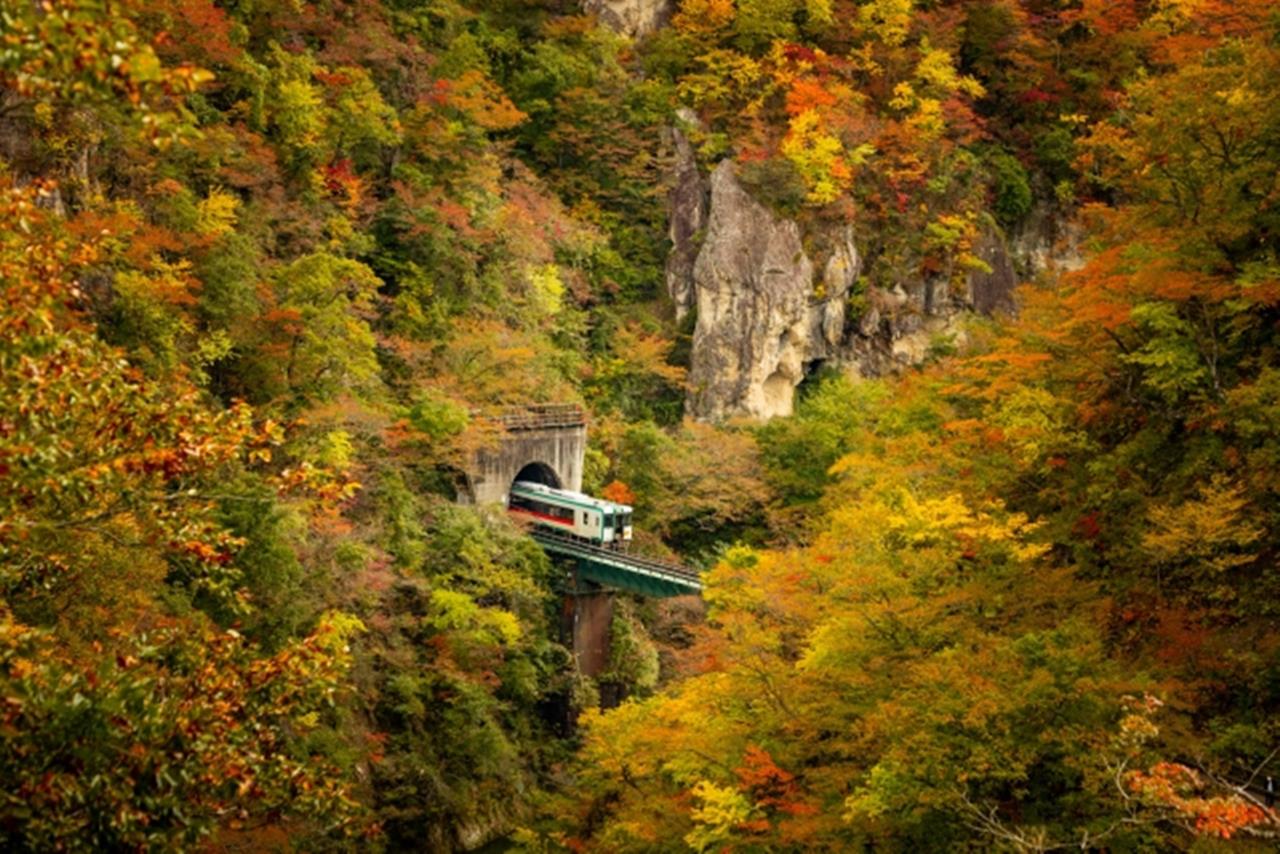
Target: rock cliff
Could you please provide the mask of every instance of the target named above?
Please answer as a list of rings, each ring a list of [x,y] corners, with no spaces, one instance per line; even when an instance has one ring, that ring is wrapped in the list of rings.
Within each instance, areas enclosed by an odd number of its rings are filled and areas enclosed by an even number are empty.
[[[731,161],[720,162],[707,179],[701,172],[685,129],[697,127],[691,113],[672,131],[676,160],[669,200],[671,250],[665,280],[679,319],[696,310],[686,411],[701,421],[740,417],[763,419],[791,413],[796,387],[817,364],[828,364],[865,376],[878,376],[919,364],[935,352],[963,344],[963,313],[1012,311],[1014,286],[1046,267],[1070,268],[1078,263],[1077,234],[1053,232],[1057,218],[1045,215],[1008,240],[994,228],[985,234],[974,249],[989,269],[971,272],[958,288],[943,276],[906,280],[890,289],[871,287],[850,299],[862,267],[850,226],[828,225],[811,234],[754,199],[740,184]]]
[[[738,182],[732,162],[724,160],[712,173],[705,235],[692,267],[692,287],[697,314],[690,373],[689,412],[695,418],[716,420],[737,415],[763,419],[791,413],[795,389],[812,363],[831,358],[843,340],[847,297],[859,271],[859,260],[849,232],[831,242],[816,266],[804,249],[798,224],[778,216],[750,196]]]
[[[1071,270],[1081,266],[1080,235],[1067,212],[1049,205],[1035,209],[1018,230],[1007,237],[992,224],[973,248],[987,269],[971,271],[965,278],[906,276],[880,287],[860,281],[861,263],[851,224],[810,225],[806,230],[757,201],[740,183],[732,160],[721,161],[707,177],[700,169],[689,135],[699,129],[695,114],[682,110],[670,139],[676,156],[669,195],[669,231],[672,247],[666,266],[666,283],[678,319],[696,311],[686,410],[693,418],[712,421],[735,417],[762,419],[791,414],[796,386],[819,364],[866,376],[878,376],[916,366],[935,354],[964,345],[965,312],[991,313],[1014,310],[1014,287],[1045,270]]]
[[[665,279],[668,292],[675,306],[677,320],[682,319],[694,305],[694,268],[707,220],[710,188],[698,165],[694,148],[686,130],[698,127],[697,116],[690,110],[681,108],[677,113],[677,125],[670,131],[675,155],[671,188],[668,197],[668,233],[672,247],[666,263]]]
[[[596,15],[602,23],[619,34],[634,38],[641,38],[653,32],[666,24],[674,10],[675,0],[583,0],[582,7],[586,13]]]

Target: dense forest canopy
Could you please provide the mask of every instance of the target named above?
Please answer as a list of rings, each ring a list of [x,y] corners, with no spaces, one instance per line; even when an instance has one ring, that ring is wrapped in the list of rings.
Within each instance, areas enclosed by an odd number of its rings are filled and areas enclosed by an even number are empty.
[[[1280,4],[1256,0],[597,0],[0,0],[0,846],[7,850],[474,850],[491,843],[528,851],[1089,850],[1274,851],[1280,824],[1267,784],[1280,770]],[[923,316],[959,311],[913,358],[807,364],[791,416],[702,422],[687,417],[697,313],[670,295],[675,173],[709,174],[726,164],[749,196],[817,258],[839,233],[859,259],[834,332],[880,346]],[[591,416],[583,489],[636,507],[636,550],[702,569],[703,603],[616,597],[606,671],[584,676],[560,630],[563,571],[497,507],[460,506],[469,459],[493,443],[504,406],[579,403]],[[992,316],[975,313],[974,281],[996,274],[993,245],[1024,283]],[[621,26],[620,7],[654,25]],[[818,275],[811,302],[832,299]]]

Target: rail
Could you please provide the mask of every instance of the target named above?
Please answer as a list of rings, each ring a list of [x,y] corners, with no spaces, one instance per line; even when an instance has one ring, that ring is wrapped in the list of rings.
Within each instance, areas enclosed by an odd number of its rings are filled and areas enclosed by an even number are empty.
[[[651,579],[671,588],[671,593],[697,593],[701,591],[702,584],[698,573],[673,562],[638,556],[590,544],[569,536],[541,529],[530,531],[532,537],[548,550],[577,558],[622,572]]]

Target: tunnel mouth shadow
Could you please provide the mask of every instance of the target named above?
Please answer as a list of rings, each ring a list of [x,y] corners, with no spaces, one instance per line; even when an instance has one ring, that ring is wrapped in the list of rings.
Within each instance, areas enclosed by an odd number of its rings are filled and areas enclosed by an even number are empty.
[[[521,481],[535,483],[557,489],[563,488],[561,479],[552,467],[542,462],[531,462],[522,467],[513,479],[513,483]]]

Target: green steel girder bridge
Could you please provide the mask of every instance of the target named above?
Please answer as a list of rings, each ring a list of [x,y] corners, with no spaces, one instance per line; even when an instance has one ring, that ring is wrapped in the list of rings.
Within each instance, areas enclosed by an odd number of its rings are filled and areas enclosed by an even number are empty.
[[[669,597],[701,594],[702,584],[697,573],[677,564],[634,555],[594,545],[551,531],[536,529],[529,533],[548,553],[574,562],[578,580],[591,582],[605,588],[654,597]]]

